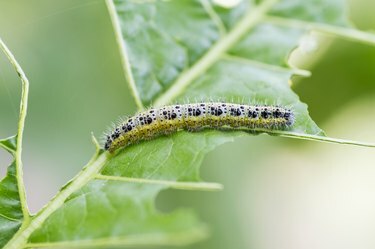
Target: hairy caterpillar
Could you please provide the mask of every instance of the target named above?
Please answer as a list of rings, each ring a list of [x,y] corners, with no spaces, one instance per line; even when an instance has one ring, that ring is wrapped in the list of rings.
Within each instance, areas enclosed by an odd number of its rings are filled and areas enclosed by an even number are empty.
[[[278,106],[256,105],[248,105],[232,103],[218,102],[210,103],[198,103],[166,106],[159,108],[152,108],[146,111],[139,113],[116,126],[113,131],[107,134],[104,149],[112,153],[118,149],[138,142],[139,141],[151,139],[159,135],[166,135],[181,130],[195,131],[206,128],[216,129],[227,128],[246,128],[250,130],[256,128],[263,128],[273,130],[285,129],[293,125],[294,121],[294,113],[289,109]]]

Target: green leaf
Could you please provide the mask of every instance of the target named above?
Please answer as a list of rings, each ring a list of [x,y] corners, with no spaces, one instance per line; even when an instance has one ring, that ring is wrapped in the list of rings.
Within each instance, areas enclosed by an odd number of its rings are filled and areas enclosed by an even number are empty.
[[[166,137],[131,147],[124,152],[108,161],[104,166],[102,173],[87,185],[67,199],[64,206],[51,215],[42,228],[36,231],[31,238],[30,246],[67,245],[67,241],[73,241],[69,246],[97,245],[105,241],[105,245],[182,245],[207,237],[207,228],[188,210],[180,210],[166,214],[161,213],[155,209],[154,204],[156,196],[160,191],[169,187],[189,189],[204,189],[217,188],[216,184],[199,183],[199,167],[205,154],[218,145],[233,140],[232,136],[212,136],[202,137],[196,134],[179,133],[170,137]],[[185,151],[177,157],[173,155],[175,151]],[[181,181],[185,184],[180,184],[176,182]]]
[[[343,2],[337,1],[328,3],[322,0],[299,1],[285,0],[279,3],[275,0],[266,0],[257,5],[250,1],[242,1],[238,7],[224,8],[213,4],[209,1],[174,0],[170,1],[106,0],[114,26],[126,78],[140,110],[153,103],[158,106],[178,101],[220,99],[231,101],[285,105],[294,109],[297,121],[290,131],[270,131],[259,129],[251,134],[263,132],[273,135],[289,136],[303,139],[370,146],[374,145],[325,137],[323,132],[308,115],[307,105],[301,102],[288,83],[292,75],[308,76],[309,72],[288,66],[287,58],[291,50],[298,45],[298,40],[312,27],[318,27],[320,31],[333,33],[368,43],[375,41],[371,35],[346,27],[346,20],[342,14]],[[217,190],[221,188],[220,184],[202,182],[199,176],[199,167],[206,153],[238,136],[246,135],[241,131],[229,132],[205,131],[200,133],[182,132],[134,145],[124,149],[115,155],[111,155],[99,149],[96,140],[97,152],[79,174],[67,184],[61,190],[8,244],[8,248],[37,247],[94,247],[156,245],[182,245],[194,242],[207,236],[207,227],[189,210],[179,210],[169,213],[160,213],[155,207],[155,199],[159,192],[168,188],[195,190]],[[315,11],[324,7],[325,12]]]
[[[167,214],[162,214],[156,211],[153,205],[156,194],[166,187],[162,185],[115,182],[109,182],[105,180],[93,180],[66,201],[63,208],[57,210],[43,226],[33,234],[29,246],[33,247],[54,246],[86,246],[143,245],[182,245],[203,236],[206,232],[206,228],[199,222],[195,216],[184,210]]]
[[[285,0],[280,2],[269,0],[256,7],[245,0],[234,9],[227,9],[216,7],[216,19],[212,19],[212,13],[203,8],[199,1],[157,1],[153,2],[125,1],[115,1],[116,12],[119,18],[114,20],[119,43],[124,57],[126,73],[139,106],[148,105],[152,103],[160,105],[169,103],[184,92],[185,88],[192,85],[227,54],[263,63],[267,66],[281,66],[286,68],[287,57],[291,50],[296,47],[301,36],[309,30],[311,26],[325,24],[331,33],[336,28],[338,32],[344,31],[336,26],[331,26],[327,24],[338,24],[343,25],[347,22],[343,15],[344,1],[293,1]],[[301,69],[293,73],[307,75]],[[258,70],[257,66],[253,64],[252,69]],[[224,26],[225,33],[220,33]],[[325,11],[320,11],[323,6]]]
[[[0,147],[4,148],[7,151],[12,154],[15,154],[16,152],[16,144],[17,136],[11,136],[11,137],[4,139],[0,140]]]
[[[283,0],[278,3],[274,6],[270,12],[270,15],[278,16],[289,19],[294,19],[312,22],[317,23],[321,23],[330,24],[338,26],[350,26],[347,16],[347,0],[333,0],[329,1],[319,0],[302,1],[288,0]]]
[[[16,232],[20,227],[22,223],[23,219],[23,215],[22,206],[18,190],[18,185],[16,173],[16,163],[14,159],[8,168],[6,176],[0,181],[0,243],[0,247],[3,247]],[[2,147],[9,152],[14,155],[16,151],[16,135],[11,137],[0,141],[0,147]]]

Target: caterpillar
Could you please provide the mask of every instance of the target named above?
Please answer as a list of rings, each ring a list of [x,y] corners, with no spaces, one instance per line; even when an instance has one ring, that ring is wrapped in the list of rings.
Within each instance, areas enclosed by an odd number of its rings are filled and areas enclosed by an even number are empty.
[[[290,109],[279,106],[257,105],[249,105],[221,102],[213,102],[209,103],[195,103],[165,106],[160,108],[152,108],[146,111],[138,113],[122,122],[106,135],[105,140],[104,149],[113,154],[117,149],[131,145],[140,141],[152,139],[158,136],[171,134],[179,130],[196,131],[207,128],[216,129],[237,129],[241,128],[250,129],[261,128],[273,130],[280,130],[290,128],[294,123],[294,113]]]

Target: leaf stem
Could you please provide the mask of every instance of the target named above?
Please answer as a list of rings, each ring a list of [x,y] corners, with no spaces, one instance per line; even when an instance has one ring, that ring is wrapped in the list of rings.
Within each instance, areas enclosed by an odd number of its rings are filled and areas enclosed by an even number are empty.
[[[321,136],[317,135],[302,134],[294,132],[290,132],[284,131],[283,133],[279,132],[269,132],[267,133],[278,135],[285,137],[295,138],[299,139],[315,141],[337,144],[348,145],[352,145],[364,147],[368,147],[375,148],[375,143],[360,142],[352,140],[344,139],[338,139],[330,137]]]
[[[27,243],[30,236],[36,229],[38,229],[49,216],[60,207],[61,207],[69,196],[76,191],[82,187],[90,180],[96,176],[103,166],[107,161],[110,156],[106,151],[100,155],[96,154],[93,157],[76,177],[71,180],[49,203],[34,216],[26,227],[12,238],[4,248],[5,249],[17,249],[24,248]]]
[[[181,75],[166,92],[156,99],[155,106],[161,106],[169,103],[182,93],[189,84],[212,66],[215,62],[219,60],[222,54],[223,54],[241,39],[248,31],[262,20],[265,14],[278,0],[264,0],[261,4],[254,8],[251,8],[237,24],[233,29],[219,40],[209,49],[207,53],[190,68],[181,74]]]
[[[344,139],[340,139],[329,137],[317,135],[305,134],[296,132],[279,130],[271,130],[267,129],[257,128],[250,130],[241,128],[237,130],[243,131],[247,133],[259,132],[260,133],[266,133],[270,135],[276,135],[284,137],[294,138],[298,139],[314,141],[329,143],[338,144],[348,145],[352,145],[364,147],[368,147],[375,148],[375,143],[360,142],[352,140]]]
[[[27,224],[30,219],[26,198],[25,188],[23,178],[23,165],[21,157],[22,153],[22,147],[23,135],[25,120],[27,112],[28,97],[29,89],[29,82],[24,72],[21,67],[18,63],[13,55],[1,38],[0,39],[0,48],[5,54],[15,69],[22,82],[22,89],[20,105],[20,110],[16,140],[15,163],[16,161],[16,174],[18,190],[22,209],[23,217],[23,224]]]
[[[358,41],[372,45],[375,45],[375,34],[354,29],[349,28],[330,25],[329,24],[317,23],[306,21],[286,18],[274,16],[266,16],[264,19],[265,22],[280,26],[284,26],[298,28],[307,30],[310,29],[329,34],[337,35],[351,40]]]
[[[114,29],[114,31],[117,43],[120,51],[122,64],[123,66],[126,79],[127,80],[131,91],[135,100],[137,106],[139,110],[143,110],[145,108],[144,107],[137,89],[135,81],[132,72],[131,68],[126,47],[126,43],[122,35],[120,22],[118,17],[116,11],[114,4],[112,0],[106,0],[106,3],[109,13]]]

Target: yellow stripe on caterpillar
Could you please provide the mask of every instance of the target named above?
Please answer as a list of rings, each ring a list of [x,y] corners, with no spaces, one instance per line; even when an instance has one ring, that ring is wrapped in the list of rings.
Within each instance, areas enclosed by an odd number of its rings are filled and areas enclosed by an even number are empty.
[[[294,122],[294,115],[291,110],[280,106],[256,105],[250,105],[221,102],[217,102],[207,103],[206,102],[166,106],[159,108],[152,108],[127,119],[114,128],[114,130],[107,134],[104,149],[112,153],[120,148],[125,147],[143,140],[149,140],[161,135],[167,135],[180,130],[194,131],[206,128],[218,129],[223,128],[243,129],[243,128],[251,130],[257,128],[276,130],[286,129],[292,126]]]

